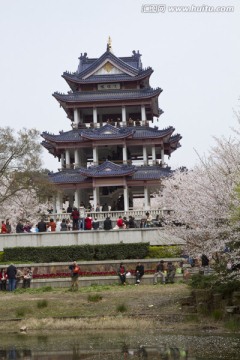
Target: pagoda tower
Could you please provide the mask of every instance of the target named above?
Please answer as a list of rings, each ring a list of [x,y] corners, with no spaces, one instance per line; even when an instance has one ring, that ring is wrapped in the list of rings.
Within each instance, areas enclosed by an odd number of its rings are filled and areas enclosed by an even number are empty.
[[[113,210],[128,210],[132,207],[135,198],[142,198],[144,210],[150,209],[150,188],[159,187],[161,178],[168,176],[172,172],[165,162],[165,156],[170,156],[180,145],[181,135],[173,135],[175,129],[171,126],[165,129],[160,129],[152,123],[164,112],[158,107],[158,98],[162,90],[158,88],[154,89],[149,84],[150,77],[153,72],[152,68],[143,68],[139,51],[133,51],[130,57],[117,57],[112,51],[110,40],[105,51],[99,58],[88,58],[87,53],[81,54],[77,71],[73,73],[64,72],[62,76],[67,82],[71,90],[66,94],[55,92],[53,96],[64,110],[71,122],[71,130],[54,135],[44,131],[41,135],[44,140],[42,144],[61,164],[58,172],[49,174],[50,181],[58,187],[59,193],[54,202],[55,212],[61,212],[63,201],[68,200],[69,204],[78,208],[82,202],[87,205],[90,200],[95,210],[98,204],[106,204]]]

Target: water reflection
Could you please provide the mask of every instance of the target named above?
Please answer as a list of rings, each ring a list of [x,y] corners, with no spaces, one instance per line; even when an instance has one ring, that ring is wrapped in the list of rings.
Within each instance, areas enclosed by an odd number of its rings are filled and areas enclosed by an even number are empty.
[[[201,360],[228,359],[235,360],[239,359],[238,353],[240,348],[240,335],[220,335],[216,336],[210,335],[201,336],[189,335],[168,335],[151,333],[133,334],[126,332],[121,333],[115,332],[104,332],[106,333],[91,332],[85,333],[78,331],[78,334],[69,332],[68,333],[58,332],[59,333],[42,334],[34,335],[32,334],[0,335],[0,360],[20,359],[29,360],[116,360],[120,359],[127,360],[143,359],[152,360]]]

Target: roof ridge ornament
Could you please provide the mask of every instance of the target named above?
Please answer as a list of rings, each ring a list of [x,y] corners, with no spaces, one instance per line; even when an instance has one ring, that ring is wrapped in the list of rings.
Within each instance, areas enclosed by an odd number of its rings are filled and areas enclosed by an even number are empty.
[[[107,50],[107,51],[112,53],[112,40],[110,36],[108,37]]]

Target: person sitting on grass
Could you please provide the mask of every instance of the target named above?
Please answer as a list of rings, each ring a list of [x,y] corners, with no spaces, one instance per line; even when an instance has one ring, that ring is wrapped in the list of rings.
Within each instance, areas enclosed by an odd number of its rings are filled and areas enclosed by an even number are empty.
[[[136,284],[134,285],[138,285],[140,284],[140,280],[144,274],[144,265],[141,264],[141,262],[138,262],[138,266],[137,264],[135,272],[136,276]]]
[[[126,285],[126,270],[124,265],[122,264],[124,263],[120,263],[120,266],[118,270],[118,274],[121,281],[121,283],[122,285]]]

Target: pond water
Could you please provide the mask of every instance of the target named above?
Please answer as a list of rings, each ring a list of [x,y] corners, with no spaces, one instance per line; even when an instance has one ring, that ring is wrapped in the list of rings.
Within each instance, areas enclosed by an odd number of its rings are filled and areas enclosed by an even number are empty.
[[[142,359],[155,360],[212,360],[216,359],[237,360],[240,358],[240,335],[232,335],[226,334],[218,335],[214,335],[210,333],[202,335],[185,334],[173,335],[150,332],[149,331],[145,334],[141,332],[136,333],[107,331],[99,333],[95,331],[87,332],[73,330],[68,332],[58,332],[43,334],[0,334],[0,359],[49,360],[76,360],[80,359],[95,360],[116,360],[120,359],[129,360]]]

